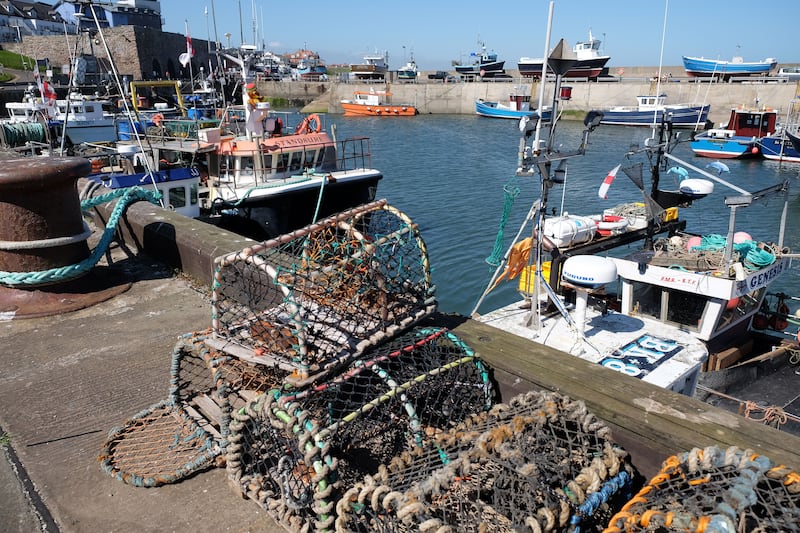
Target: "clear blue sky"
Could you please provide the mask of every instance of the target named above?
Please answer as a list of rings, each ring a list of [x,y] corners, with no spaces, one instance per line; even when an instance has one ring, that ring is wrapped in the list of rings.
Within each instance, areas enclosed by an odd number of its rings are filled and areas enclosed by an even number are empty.
[[[187,19],[192,37],[214,40],[214,14],[218,39],[225,45],[225,33],[231,33],[230,44],[235,47],[242,42],[261,45],[278,54],[306,47],[319,53],[325,63],[358,63],[366,53],[388,52],[390,68],[395,69],[403,65],[412,52],[420,70],[448,70],[453,60],[469,61],[469,53],[479,50],[479,39],[506,61],[507,68],[515,68],[520,56],[541,57],[544,51],[549,0],[508,1],[464,0],[453,2],[409,0],[383,2],[307,0],[301,3],[260,0],[212,0],[202,0],[160,0],[166,31],[184,33]],[[611,56],[609,66],[658,66],[660,59],[665,10],[667,14],[663,66],[681,65],[681,55],[727,59],[739,54],[748,62],[774,57],[781,63],[800,63],[800,50],[795,46],[798,27],[797,0],[774,0],[761,7],[755,1],[651,0],[555,0],[551,47],[562,37],[571,45],[587,38],[589,29],[602,41],[603,52]],[[254,12],[257,29],[253,31]]]

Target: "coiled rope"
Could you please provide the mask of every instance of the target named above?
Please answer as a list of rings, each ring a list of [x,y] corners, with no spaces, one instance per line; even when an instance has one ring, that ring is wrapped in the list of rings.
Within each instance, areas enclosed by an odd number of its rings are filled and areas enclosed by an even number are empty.
[[[3,143],[9,147],[23,146],[28,142],[33,142],[44,143],[48,141],[48,133],[45,125],[38,122],[22,122],[18,123],[10,123],[2,124],[0,129]]]
[[[96,265],[106,252],[114,237],[117,226],[123,214],[129,205],[139,200],[145,200],[158,205],[161,196],[160,192],[146,189],[137,186],[113,191],[81,202],[81,210],[86,211],[99,205],[119,198],[109,218],[100,241],[88,258],[76,264],[35,272],[12,272],[0,271],[0,284],[11,286],[33,286],[71,280],[87,272]]]

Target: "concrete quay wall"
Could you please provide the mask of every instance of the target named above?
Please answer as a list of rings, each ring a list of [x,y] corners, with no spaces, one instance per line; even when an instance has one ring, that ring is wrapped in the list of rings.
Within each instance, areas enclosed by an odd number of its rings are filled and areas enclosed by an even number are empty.
[[[783,117],[800,90],[800,84],[793,82],[698,83],[683,79],[662,83],[660,87],[645,76],[620,81],[586,82],[567,82],[563,84],[572,87],[571,99],[561,104],[564,111],[577,113],[619,105],[635,105],[637,95],[655,94],[657,90],[667,95],[667,103],[703,102],[711,105],[710,119],[716,125],[727,122],[732,107],[759,105],[777,109]],[[283,98],[291,101],[309,103],[304,110],[316,112],[342,113],[340,100],[351,99],[355,90],[387,89],[391,92],[393,103],[415,104],[421,114],[471,114],[475,112],[474,101],[479,98],[491,101],[507,101],[511,92],[520,91],[533,95],[532,101],[538,101],[539,84],[518,77],[509,82],[359,84],[335,82],[259,82],[261,94],[274,98]],[[545,103],[552,102],[553,83],[545,85]]]

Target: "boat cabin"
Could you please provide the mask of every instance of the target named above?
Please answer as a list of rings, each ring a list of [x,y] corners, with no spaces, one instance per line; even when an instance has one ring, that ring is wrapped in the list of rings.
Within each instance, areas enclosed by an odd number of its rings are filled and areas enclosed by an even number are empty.
[[[191,218],[200,217],[200,207],[199,194],[201,173],[197,167],[183,165],[171,167],[164,161],[162,167],[152,172],[148,171],[145,156],[136,145],[123,145],[118,146],[116,151],[91,157],[92,173],[86,178],[112,189],[120,189],[138,186],[147,189],[156,188],[161,194],[164,207]],[[151,161],[151,169],[155,162]]]
[[[725,129],[736,131],[735,136],[760,138],[776,132],[777,114],[775,110],[767,108],[754,110],[749,109],[733,108],[731,114]]]
[[[666,94],[662,94],[660,95],[642,95],[636,96],[639,110],[644,111],[655,111],[664,109],[666,101]]]

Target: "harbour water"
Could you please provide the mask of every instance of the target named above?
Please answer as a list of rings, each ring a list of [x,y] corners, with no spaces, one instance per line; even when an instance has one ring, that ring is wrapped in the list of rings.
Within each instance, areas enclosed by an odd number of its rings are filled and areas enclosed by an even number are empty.
[[[339,138],[362,135],[371,138],[372,165],[385,173],[377,194],[406,213],[418,224],[429,251],[441,311],[469,314],[494,271],[485,260],[492,252],[504,207],[503,187],[508,184],[521,189],[505,230],[505,250],[541,189],[537,177],[516,178],[515,173],[520,133],[517,121],[491,119],[468,115],[421,115],[413,118],[345,117],[328,114],[326,122],[335,124]],[[558,185],[551,190],[548,206],[579,215],[597,214],[619,204],[642,201],[642,194],[623,173],[619,172],[604,200],[598,197],[599,186],[610,170],[621,163],[625,166],[625,155],[634,143],[642,146],[651,132],[648,128],[601,126],[592,134],[585,156],[572,159],[568,166],[566,195]],[[752,193],[788,178],[790,182],[790,203],[784,245],[795,252],[800,250],[800,187],[800,165],[754,159],[724,161],[731,171],[720,175],[725,180]],[[723,205],[724,198],[739,193],[715,183],[714,193],[681,210],[689,231],[702,234],[726,234],[730,211]],[[769,200],[741,210],[737,216],[737,230],[745,231],[758,240],[777,242],[783,196],[773,196]],[[578,148],[583,123],[566,121],[559,124],[557,134],[558,143],[566,151]],[[516,298],[515,283],[506,283],[493,291],[481,307],[484,311],[509,303]],[[796,296],[800,287],[800,260],[771,288]],[[696,157],[690,152],[687,132],[681,134],[687,141],[674,150],[675,155],[701,169],[715,160]],[[674,175],[662,173],[662,188],[677,188]]]

